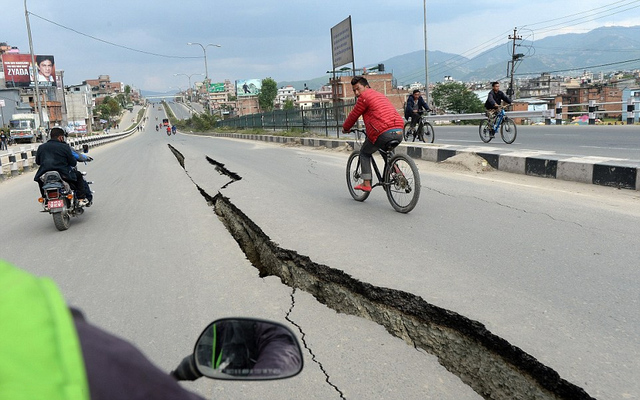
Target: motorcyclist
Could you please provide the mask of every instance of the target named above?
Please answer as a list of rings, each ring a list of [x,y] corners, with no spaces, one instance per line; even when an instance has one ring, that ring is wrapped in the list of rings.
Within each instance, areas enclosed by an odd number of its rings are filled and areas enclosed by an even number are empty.
[[[174,135],[176,134],[177,128],[175,125],[172,125],[171,130]]]
[[[0,399],[24,400],[37,399],[62,400],[138,400],[147,399],[204,400],[184,389],[169,375],[157,368],[133,345],[90,324],[78,310],[68,308],[54,282],[47,278],[38,278],[0,259],[0,338]]]
[[[156,131],[159,131],[159,127],[157,124],[155,127]]]
[[[41,194],[44,198],[44,192],[42,188],[43,183],[40,179],[41,176],[50,171],[57,171],[64,180],[75,190],[79,205],[86,206],[89,202],[86,191],[87,185],[81,173],[76,170],[77,161],[73,154],[71,147],[64,141],[65,137],[65,131],[58,127],[53,127],[50,132],[50,140],[39,146],[36,154],[35,163],[39,165],[39,168],[35,175],[34,180],[38,183]]]
[[[170,135],[171,133],[171,128],[172,127],[168,126],[166,128],[167,135]]]

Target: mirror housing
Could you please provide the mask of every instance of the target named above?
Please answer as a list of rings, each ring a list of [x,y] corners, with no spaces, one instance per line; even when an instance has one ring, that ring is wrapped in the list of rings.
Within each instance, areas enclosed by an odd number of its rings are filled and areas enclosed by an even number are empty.
[[[215,379],[232,380],[269,380],[289,378],[298,374],[303,369],[303,355],[299,344],[293,332],[286,326],[275,322],[257,319],[243,318],[223,318],[215,321],[205,328],[198,340],[194,349],[193,358],[197,370],[204,376]]]

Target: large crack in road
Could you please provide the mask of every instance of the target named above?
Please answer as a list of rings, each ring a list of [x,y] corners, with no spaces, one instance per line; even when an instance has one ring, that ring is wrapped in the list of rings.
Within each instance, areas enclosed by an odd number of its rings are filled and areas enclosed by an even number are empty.
[[[358,280],[340,270],[314,262],[308,257],[278,246],[270,240],[263,230],[221,193],[211,196],[194,182],[200,192],[214,210],[261,277],[276,276],[287,286],[305,291],[315,297],[317,301],[336,311],[365,318],[384,326],[389,333],[404,340],[411,345],[436,356],[440,364],[457,376],[477,393],[486,399],[594,399],[581,388],[561,378],[555,370],[541,363],[532,356],[489,331],[483,324],[446,309],[430,304],[420,297],[406,292],[372,285]],[[168,145],[184,169],[184,158],[178,150]],[[222,168],[217,168],[219,173],[224,173]]]

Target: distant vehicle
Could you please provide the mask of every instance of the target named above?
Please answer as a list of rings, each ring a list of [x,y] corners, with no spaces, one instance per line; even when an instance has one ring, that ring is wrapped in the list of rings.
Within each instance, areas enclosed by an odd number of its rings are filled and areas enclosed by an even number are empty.
[[[16,143],[22,142],[35,143],[38,136],[39,118],[37,114],[29,113],[20,113],[18,114],[13,114],[10,123],[10,135]]]
[[[163,124],[163,126],[169,126],[169,120],[166,118],[162,120]]]

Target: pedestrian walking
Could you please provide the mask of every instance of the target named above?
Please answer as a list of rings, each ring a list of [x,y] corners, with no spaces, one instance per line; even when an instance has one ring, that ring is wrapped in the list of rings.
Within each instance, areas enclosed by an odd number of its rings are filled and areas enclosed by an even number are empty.
[[[0,150],[8,150],[7,142],[8,138],[9,137],[5,134],[4,130],[0,130]]]

